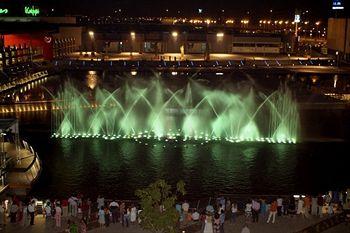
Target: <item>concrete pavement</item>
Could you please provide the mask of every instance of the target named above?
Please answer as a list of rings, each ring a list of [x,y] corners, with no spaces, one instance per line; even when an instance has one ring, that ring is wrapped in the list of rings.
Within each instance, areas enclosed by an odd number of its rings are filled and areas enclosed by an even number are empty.
[[[317,217],[310,217],[309,219],[305,219],[301,217],[276,217],[276,221],[275,224],[267,224],[266,219],[260,216],[259,223],[247,223],[252,233],[292,233],[322,220],[321,218]],[[35,221],[35,225],[33,226],[23,227],[18,224],[8,224],[2,232],[15,233],[49,233],[64,232],[65,227],[58,229],[54,227],[54,221],[52,220],[46,222],[42,215],[37,215]],[[95,233],[110,233],[114,232],[135,233],[147,233],[143,230],[136,224],[132,224],[129,228],[124,228],[119,224],[112,224],[108,227],[100,228],[96,228],[88,232]],[[236,223],[232,224],[227,218],[225,225],[225,233],[240,233],[245,223],[245,216],[239,216]],[[350,233],[350,226],[346,226],[345,223],[325,231],[325,233]],[[63,223],[67,223],[64,220]]]

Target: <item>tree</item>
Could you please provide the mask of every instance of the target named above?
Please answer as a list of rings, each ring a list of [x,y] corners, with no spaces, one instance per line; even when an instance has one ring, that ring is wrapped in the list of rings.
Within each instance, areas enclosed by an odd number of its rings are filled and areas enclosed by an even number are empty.
[[[176,233],[176,226],[179,219],[179,214],[175,208],[175,203],[179,195],[185,195],[185,185],[183,181],[180,181],[177,183],[176,192],[173,192],[171,186],[167,184],[165,180],[160,179],[146,187],[147,188],[137,190],[135,194],[140,200],[142,210],[140,214],[141,221],[141,225],[143,229],[148,230],[159,233]]]

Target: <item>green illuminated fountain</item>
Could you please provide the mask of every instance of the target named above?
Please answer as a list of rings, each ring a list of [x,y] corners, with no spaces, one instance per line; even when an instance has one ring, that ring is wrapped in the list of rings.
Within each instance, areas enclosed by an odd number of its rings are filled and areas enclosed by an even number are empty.
[[[69,84],[56,96],[56,100],[53,104],[53,137],[71,138],[86,137],[102,138],[110,140],[124,138],[175,141],[200,140],[204,141],[223,140],[231,142],[254,141],[274,143],[296,143],[299,127],[299,116],[296,103],[293,99],[290,90],[284,87],[268,95],[256,91],[252,89],[238,93],[227,91],[207,88],[192,80],[187,83],[185,87],[173,90],[168,87],[158,79],[154,79],[146,85],[126,83],[112,92],[97,88],[92,92],[81,92]]]

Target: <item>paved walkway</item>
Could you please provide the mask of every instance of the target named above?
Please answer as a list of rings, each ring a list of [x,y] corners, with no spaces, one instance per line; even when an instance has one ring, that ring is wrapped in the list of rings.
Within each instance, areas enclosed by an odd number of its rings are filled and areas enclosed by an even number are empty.
[[[252,233],[292,233],[305,227],[321,220],[319,217],[311,217],[308,219],[304,219],[300,217],[296,217],[292,218],[288,217],[276,217],[276,224],[267,224],[260,216],[260,223],[247,223]],[[54,221],[46,222],[42,215],[38,215],[35,220],[35,225],[24,228],[18,224],[8,224],[2,232],[15,233],[49,233],[64,232],[64,228],[58,229],[53,227]],[[110,227],[99,229],[101,228],[94,229],[88,232],[95,233],[110,233],[114,232],[133,233],[147,233],[143,230],[137,225],[132,225],[128,228],[124,228],[119,224],[111,224]],[[239,216],[235,224],[233,224],[228,221],[225,225],[225,233],[240,233],[245,221],[244,216]],[[341,224],[324,232],[325,233],[350,233],[350,225]]]

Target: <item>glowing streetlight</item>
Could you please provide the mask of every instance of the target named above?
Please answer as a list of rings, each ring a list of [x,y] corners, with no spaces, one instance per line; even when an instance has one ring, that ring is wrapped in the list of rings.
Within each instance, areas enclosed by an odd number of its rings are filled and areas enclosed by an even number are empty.
[[[94,37],[94,32],[93,31],[89,31],[88,33],[91,39],[92,38]]]
[[[178,32],[177,31],[173,31],[172,33],[172,37],[176,38],[178,36]]]
[[[224,37],[224,33],[223,32],[219,32],[215,35],[219,38],[220,38]]]

